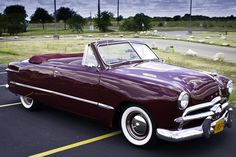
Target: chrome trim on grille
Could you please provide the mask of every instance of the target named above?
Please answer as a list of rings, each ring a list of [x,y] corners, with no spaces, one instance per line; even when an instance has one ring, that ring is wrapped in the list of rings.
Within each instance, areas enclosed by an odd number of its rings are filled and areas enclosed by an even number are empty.
[[[214,104],[206,103],[206,105],[201,105],[203,104],[197,105],[196,104],[196,108],[201,109],[207,107],[213,106],[209,111],[205,112],[192,115],[188,115],[184,114],[180,117],[176,118],[174,121],[178,123],[180,123],[180,126],[182,126],[181,122],[182,123],[186,122],[188,121],[200,119],[205,118],[209,116],[212,116],[216,114],[219,114],[225,109],[229,106],[229,102],[226,102],[222,104]],[[195,109],[190,112],[195,111],[196,111]],[[192,107],[194,107],[193,105]],[[189,111],[188,113],[190,113]],[[179,129],[181,129],[180,127]]]
[[[222,104],[222,110],[226,109],[229,105],[229,102],[225,102],[227,103]]]
[[[176,118],[174,121],[178,123],[183,123],[181,124],[180,125],[181,127],[179,128],[180,130],[182,126],[182,124],[187,121],[195,120],[205,118],[209,116],[212,116],[216,114],[219,114],[225,109],[229,106],[229,102],[226,102],[222,104],[219,103],[221,99],[221,97],[219,96],[215,98],[210,102],[204,103],[193,106],[187,108],[181,117]],[[190,113],[194,111],[196,111],[204,108],[211,107],[212,105],[212,108],[208,111],[192,115],[187,115]]]
[[[12,81],[10,81],[10,83],[15,85],[23,87],[32,89],[44,92],[53,94],[68,98],[84,102],[95,105],[102,108],[112,110],[110,109],[114,109],[113,107],[108,105],[93,101],[77,97],[73,96],[58,92],[54,91],[41,88],[33,86],[20,83]]]
[[[210,111],[208,112],[206,112],[193,115],[188,115],[190,116],[176,118],[175,121],[176,122],[180,123],[188,121],[200,119],[210,116],[214,115],[214,112]]]
[[[231,128],[232,124],[232,113],[233,109],[229,107],[229,102],[222,102],[226,100],[218,96],[211,101],[193,106],[188,107],[184,112],[181,117],[176,118],[174,121],[178,123],[179,123],[179,128],[176,130],[169,130],[161,128],[157,128],[156,133],[158,137],[169,141],[181,141],[195,138],[205,136],[203,137],[209,138],[211,133],[212,134],[214,133],[214,129],[217,124],[220,120],[224,119],[225,127]],[[204,120],[200,126],[198,126],[190,128],[185,128],[183,129],[184,124],[188,124],[184,122],[188,122],[194,120],[198,120],[196,119],[202,119]],[[201,113],[192,113],[192,112],[200,110],[199,112],[201,112]],[[206,111],[201,111],[201,109],[205,109],[204,108],[208,110]]]
[[[231,128],[230,127],[232,126],[228,124],[231,122],[232,122],[232,113],[233,109],[232,108],[228,108],[220,118],[210,123],[208,127],[209,127],[210,132],[204,132],[203,124],[199,126],[185,129],[179,130],[174,131],[161,128],[157,128],[156,131],[156,135],[160,138],[168,141],[175,142],[188,140],[204,136],[206,137],[210,137],[205,135],[208,134],[213,134],[214,132],[214,128],[219,121],[223,119],[224,119],[225,127]],[[207,118],[206,119],[207,121]]]
[[[187,108],[186,109],[183,114],[183,116],[185,116],[191,112],[204,108],[215,105],[215,103],[219,102],[221,99],[221,98],[222,97],[218,96],[216,97],[210,102],[200,104],[193,106],[191,106]]]

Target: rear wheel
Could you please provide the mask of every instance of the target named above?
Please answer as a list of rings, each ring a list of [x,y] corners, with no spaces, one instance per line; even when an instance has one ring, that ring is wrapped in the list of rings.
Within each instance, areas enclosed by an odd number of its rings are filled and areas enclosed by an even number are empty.
[[[33,111],[31,110],[36,110],[38,107],[38,103],[31,98],[23,96],[20,96],[20,99],[22,104],[25,109],[29,110]]]
[[[146,110],[146,109],[136,106],[130,106],[126,108],[122,114],[121,121],[121,128],[124,135],[129,142],[137,146],[148,146],[154,142],[156,138],[155,135],[153,119],[152,121],[151,116]]]

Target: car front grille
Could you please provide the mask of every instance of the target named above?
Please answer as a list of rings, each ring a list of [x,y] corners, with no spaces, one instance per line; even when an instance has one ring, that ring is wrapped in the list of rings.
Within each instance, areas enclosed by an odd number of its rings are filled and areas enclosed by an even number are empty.
[[[207,102],[203,103],[188,107],[184,112],[181,117],[176,118],[175,121],[175,122],[179,123],[179,129],[191,127],[198,126],[202,124],[206,117],[211,116],[211,117],[213,121],[218,119],[222,116],[226,109],[229,105],[227,98],[223,98],[219,96],[217,96],[209,102]]]

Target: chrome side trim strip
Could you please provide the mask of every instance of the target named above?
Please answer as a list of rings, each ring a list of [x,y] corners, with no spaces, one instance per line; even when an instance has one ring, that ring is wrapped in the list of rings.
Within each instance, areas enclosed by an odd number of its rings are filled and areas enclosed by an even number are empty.
[[[102,108],[109,109],[115,109],[113,107],[105,104],[99,103],[98,102],[98,106]]]
[[[6,84],[2,84],[4,85],[0,85],[0,87],[6,87]]]
[[[44,92],[53,94],[68,98],[73,99],[75,100],[84,102],[92,104],[102,108],[109,109],[114,109],[113,107],[108,105],[104,104],[89,100],[73,96],[58,92],[54,91],[41,88],[37,87],[36,87],[29,85],[24,84],[12,81],[10,81],[10,83],[15,85],[23,87],[32,89]]]
[[[9,88],[9,85],[7,84],[4,86],[7,88]]]
[[[17,73],[20,72],[12,69],[7,68],[6,70],[5,68],[5,71],[10,72],[15,72]]]

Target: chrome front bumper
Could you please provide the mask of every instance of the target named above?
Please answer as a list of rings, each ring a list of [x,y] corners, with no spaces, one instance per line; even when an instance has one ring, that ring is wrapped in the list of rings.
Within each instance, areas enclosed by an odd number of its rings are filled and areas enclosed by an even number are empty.
[[[221,97],[217,97],[210,102],[209,102],[189,107],[185,111],[181,117],[175,119],[175,122],[179,123],[179,129],[175,131],[159,128],[156,129],[157,138],[158,137],[165,140],[174,142],[187,140],[196,138],[201,137],[209,137],[211,136],[209,135],[214,133],[214,129],[218,121],[224,120],[224,126],[230,128],[232,125],[232,115],[233,109],[229,107],[229,103],[227,102],[221,104]],[[202,125],[195,127],[184,129],[182,129],[184,123],[195,120],[197,120],[198,119],[204,119]],[[202,109],[207,108],[211,107],[210,110],[202,113],[194,114],[189,114],[192,112]]]

